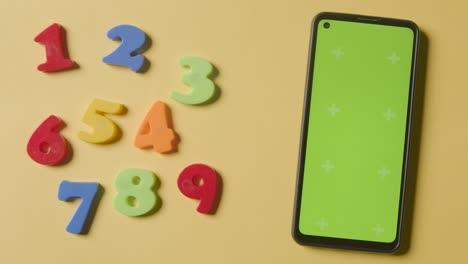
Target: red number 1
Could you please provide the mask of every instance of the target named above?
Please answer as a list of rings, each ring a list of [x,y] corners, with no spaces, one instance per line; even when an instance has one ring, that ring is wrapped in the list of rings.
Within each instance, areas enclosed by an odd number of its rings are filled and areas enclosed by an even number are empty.
[[[44,45],[46,49],[46,62],[40,65],[36,68],[40,71],[48,72],[52,72],[64,70],[69,69],[75,67],[75,62],[69,59],[68,55],[66,51],[66,42],[64,34],[65,33],[63,27],[58,24],[53,24],[47,28],[34,38],[36,39],[33,40]]]

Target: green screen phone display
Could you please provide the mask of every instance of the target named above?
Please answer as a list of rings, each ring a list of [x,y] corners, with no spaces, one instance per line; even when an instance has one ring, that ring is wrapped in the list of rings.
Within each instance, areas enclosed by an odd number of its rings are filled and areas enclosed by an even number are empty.
[[[307,126],[300,207],[298,226],[300,232],[305,235],[389,243],[394,241],[397,234],[408,116],[408,108],[411,85],[413,52],[415,34],[411,29],[406,27],[326,19],[318,22],[313,60],[309,115],[306,121]]]

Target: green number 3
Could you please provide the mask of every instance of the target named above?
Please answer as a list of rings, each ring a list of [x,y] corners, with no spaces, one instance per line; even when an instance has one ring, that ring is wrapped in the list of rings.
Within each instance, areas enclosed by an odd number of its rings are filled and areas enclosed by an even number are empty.
[[[129,168],[122,171],[117,175],[115,183],[117,193],[114,199],[114,208],[126,216],[140,216],[148,213],[153,210],[158,203],[159,203],[158,198],[153,189],[157,179],[155,175],[150,171],[142,169]]]
[[[182,103],[187,104],[195,105],[204,103],[210,100],[215,94],[215,85],[212,80],[209,79],[209,75],[213,72],[213,66],[207,60],[197,57],[186,56],[188,57],[182,57],[179,62],[180,66],[190,67],[191,71],[181,77],[181,81],[188,85],[192,87],[191,93],[187,94],[182,94],[175,91],[171,91],[170,97],[175,100]]]

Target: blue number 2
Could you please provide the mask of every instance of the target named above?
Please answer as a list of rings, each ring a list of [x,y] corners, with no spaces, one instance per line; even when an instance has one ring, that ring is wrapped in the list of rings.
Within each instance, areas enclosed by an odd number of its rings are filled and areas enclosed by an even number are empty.
[[[104,63],[116,65],[129,67],[132,71],[136,72],[140,70],[144,65],[145,59],[143,55],[137,54],[139,50],[145,46],[146,40],[146,35],[143,31],[136,27],[131,25],[119,25],[109,30],[107,34],[108,38],[115,40],[121,40],[120,46],[110,54],[103,58]]]
[[[82,200],[80,205],[76,211],[74,215],[70,221],[66,229],[69,233],[78,234],[86,233],[87,226],[88,228],[93,217],[90,217],[90,213],[91,209],[94,204],[99,188],[99,183],[87,182],[78,183],[76,182],[62,181],[59,187],[58,196],[59,200],[64,201],[69,201],[75,198],[81,198]]]

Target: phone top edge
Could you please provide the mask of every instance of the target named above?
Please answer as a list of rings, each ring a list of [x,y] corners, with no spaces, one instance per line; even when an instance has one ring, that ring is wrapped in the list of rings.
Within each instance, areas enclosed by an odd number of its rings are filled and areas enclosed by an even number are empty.
[[[320,12],[313,18],[312,23],[313,26],[318,24],[322,20],[327,19],[347,21],[364,23],[388,25],[405,27],[409,28],[413,31],[415,35],[419,35],[419,28],[417,24],[411,20],[382,17],[363,15],[345,13],[325,12]]]

